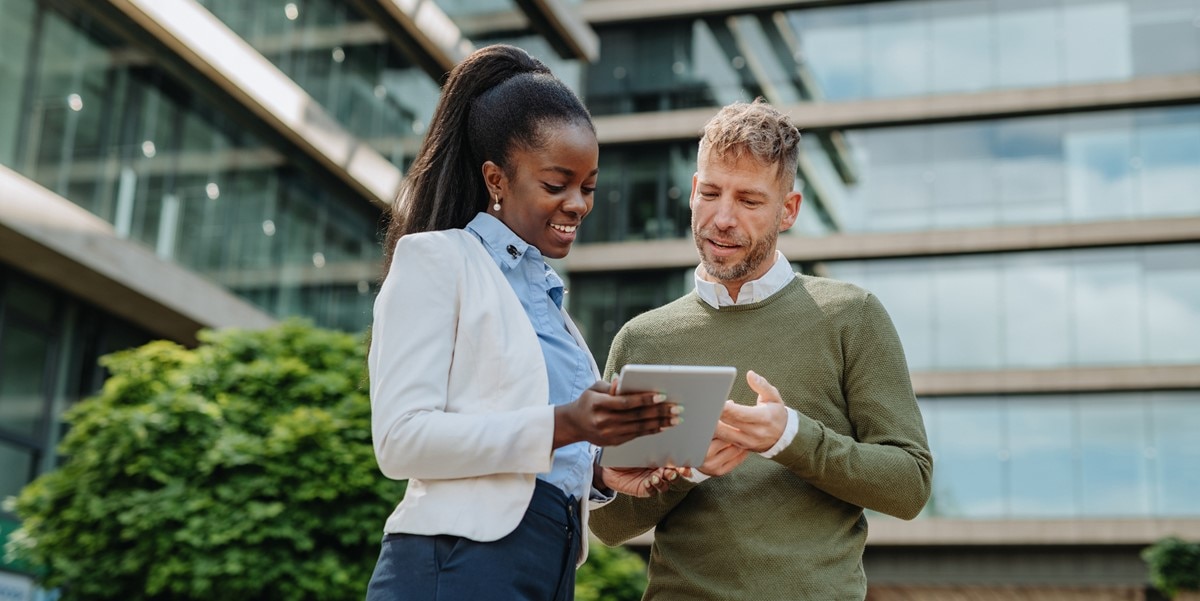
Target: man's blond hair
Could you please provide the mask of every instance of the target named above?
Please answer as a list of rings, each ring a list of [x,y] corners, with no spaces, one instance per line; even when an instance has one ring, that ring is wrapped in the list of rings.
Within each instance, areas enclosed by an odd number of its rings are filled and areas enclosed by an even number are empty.
[[[783,186],[790,189],[796,175],[799,148],[800,132],[785,115],[767,103],[760,97],[752,103],[737,102],[723,107],[704,127],[699,146],[699,157],[708,151],[716,158],[737,160],[746,155],[761,165],[774,165],[779,169],[778,178]]]

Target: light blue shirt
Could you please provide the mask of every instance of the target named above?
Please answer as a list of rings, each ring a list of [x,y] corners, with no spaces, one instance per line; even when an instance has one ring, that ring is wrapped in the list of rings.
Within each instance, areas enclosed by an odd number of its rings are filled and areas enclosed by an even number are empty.
[[[546,364],[549,381],[549,402],[554,405],[566,404],[575,400],[596,381],[589,357],[568,331],[561,309],[565,287],[560,277],[545,261],[539,250],[525,242],[498,219],[482,211],[464,228],[479,239],[500,268],[525,310],[537,335]],[[550,473],[538,474],[538,478],[556,486],[575,499],[587,499],[592,488],[592,448],[588,442],[578,442],[556,449]]]

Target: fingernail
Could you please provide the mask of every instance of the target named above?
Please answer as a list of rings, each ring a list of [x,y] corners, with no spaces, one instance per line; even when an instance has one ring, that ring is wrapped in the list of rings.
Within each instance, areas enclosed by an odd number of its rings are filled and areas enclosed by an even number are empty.
[[[651,483],[657,485],[660,481],[660,480],[659,476],[655,475],[654,474],[651,478]]]
[[[662,393],[656,393],[653,397],[653,403],[661,403],[666,401],[666,395]]]
[[[677,478],[678,474],[677,472],[673,471],[666,473],[666,476],[667,480],[673,480]]]
[[[683,422],[683,418],[679,417],[673,417],[669,422],[671,426],[674,426],[679,424]]]
[[[679,405],[674,405],[669,411],[674,415],[681,415],[684,411],[684,407]]]

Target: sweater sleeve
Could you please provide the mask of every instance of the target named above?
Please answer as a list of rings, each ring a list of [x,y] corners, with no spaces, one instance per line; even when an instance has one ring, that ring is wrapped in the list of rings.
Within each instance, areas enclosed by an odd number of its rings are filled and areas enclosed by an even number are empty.
[[[798,432],[791,444],[772,458],[820,489],[849,503],[905,519],[912,519],[921,511],[931,494],[932,461],[921,416],[912,387],[900,340],[886,311],[876,297],[866,293],[858,309],[856,321],[849,325],[842,337],[844,363],[842,387],[855,437],[846,436],[801,413]]]
[[[368,364],[372,413],[371,423],[375,453],[380,470],[389,478],[446,479],[475,477],[500,473],[534,474],[550,470],[552,461],[553,407],[547,403],[509,411],[473,412],[454,411],[454,407],[480,407],[485,399],[449,398],[449,384],[462,295],[462,254],[432,238],[415,235],[401,238],[396,248],[392,267],[375,302]]]
[[[666,492],[646,498],[638,498],[620,494],[611,502],[592,510],[589,520],[590,530],[604,543],[611,546],[620,544],[655,527],[687,494],[696,484],[679,477]],[[628,325],[620,330],[613,341],[605,368],[604,379],[609,380],[630,362],[626,340],[631,336]]]

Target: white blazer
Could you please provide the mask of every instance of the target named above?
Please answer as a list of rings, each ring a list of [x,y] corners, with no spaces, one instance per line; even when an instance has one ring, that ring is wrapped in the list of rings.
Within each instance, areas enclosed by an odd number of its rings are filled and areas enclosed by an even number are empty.
[[[549,400],[547,369],[536,333],[515,292],[483,245],[465,229],[409,234],[399,239],[390,270],[375,301],[369,359],[373,443],[378,464],[388,478],[409,480],[405,496],[385,523],[385,532],[428,535],[451,534],[478,541],[495,541],[517,528],[532,498],[536,474],[551,471],[554,412]],[[588,503],[581,503],[582,541],[579,563],[586,558]],[[564,311],[569,331],[590,357],[581,335]],[[600,375],[593,360],[592,368],[598,380]]]

